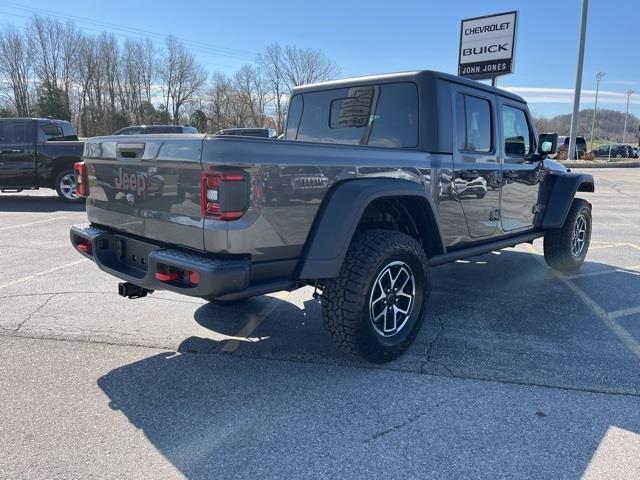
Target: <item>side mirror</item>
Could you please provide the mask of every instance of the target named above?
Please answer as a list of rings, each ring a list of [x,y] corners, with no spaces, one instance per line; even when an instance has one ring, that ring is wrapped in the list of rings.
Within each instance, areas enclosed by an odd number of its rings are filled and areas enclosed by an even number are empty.
[[[555,153],[557,148],[558,138],[558,133],[544,133],[539,135],[538,150],[539,155],[547,155]]]

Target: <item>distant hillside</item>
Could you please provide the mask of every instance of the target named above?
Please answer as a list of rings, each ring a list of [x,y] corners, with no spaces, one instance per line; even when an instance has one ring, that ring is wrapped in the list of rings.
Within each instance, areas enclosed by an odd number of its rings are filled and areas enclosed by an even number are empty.
[[[619,111],[603,109],[598,109],[596,119],[596,125],[594,131],[594,140],[601,140],[615,142],[622,142],[624,126],[625,113]],[[534,119],[539,132],[556,132],[560,135],[569,135],[571,117],[570,113],[556,116],[552,118],[537,117]],[[580,110],[578,122],[578,130],[577,135],[582,136],[589,142],[593,115],[593,109]],[[627,128],[627,133],[626,142],[635,144],[638,142],[638,138],[640,119],[630,113]]]

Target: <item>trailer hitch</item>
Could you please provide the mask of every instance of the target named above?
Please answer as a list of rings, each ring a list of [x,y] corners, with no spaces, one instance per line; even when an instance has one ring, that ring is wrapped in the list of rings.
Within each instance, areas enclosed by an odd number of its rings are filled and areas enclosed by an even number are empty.
[[[123,297],[131,299],[141,298],[145,297],[149,294],[153,293],[154,291],[139,286],[128,282],[122,282],[118,284],[118,294]]]

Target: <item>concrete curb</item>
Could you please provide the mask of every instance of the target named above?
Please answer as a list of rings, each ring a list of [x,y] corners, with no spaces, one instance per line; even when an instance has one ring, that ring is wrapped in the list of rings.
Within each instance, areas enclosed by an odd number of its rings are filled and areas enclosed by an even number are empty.
[[[560,163],[569,168],[632,168],[640,168],[640,161],[630,162],[624,162],[596,163],[589,161],[561,161]]]

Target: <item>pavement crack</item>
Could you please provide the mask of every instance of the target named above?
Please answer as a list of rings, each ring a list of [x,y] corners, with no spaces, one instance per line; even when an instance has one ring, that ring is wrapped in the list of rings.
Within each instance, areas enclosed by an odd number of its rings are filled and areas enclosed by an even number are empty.
[[[53,298],[57,296],[57,294],[51,294],[44,302],[33,311],[29,313],[27,317],[18,324],[15,329],[13,329],[12,333],[16,333],[29,321],[47,305]]]
[[[627,391],[558,384],[546,384],[534,382],[458,374],[450,376],[442,375],[438,373],[409,369],[388,364],[383,367],[377,365],[337,361],[324,358],[290,358],[263,356],[246,353],[238,353],[230,354],[212,350],[205,352],[178,352],[181,354],[207,357],[208,356],[223,356],[227,358],[235,357],[257,362],[261,361],[303,364],[314,366],[318,365],[380,371],[391,371],[405,374],[422,375],[450,380],[475,381],[495,384],[573,392],[585,394],[593,394],[640,398],[640,393]],[[131,341],[124,342],[120,341],[103,339],[72,337],[60,335],[52,336],[44,335],[33,332],[4,333],[0,331],[0,338],[14,338],[95,345],[104,345],[116,347],[142,348],[154,351],[177,352],[174,346],[153,344]]]
[[[410,417],[404,421],[398,424],[392,426],[384,430],[376,432],[368,438],[363,441],[363,443],[369,443],[391,433],[401,430],[413,424],[425,416],[429,414],[434,410],[446,403],[445,400],[437,403],[433,406],[425,411],[414,415]]]
[[[432,356],[433,349],[435,345],[442,336],[444,332],[444,325],[440,316],[436,315],[435,319],[438,327],[438,329],[434,337],[427,347],[426,354],[426,359],[422,363],[420,369],[421,372],[424,373],[424,367],[430,363],[438,366],[442,368],[447,372],[450,377],[455,377],[455,373],[445,364],[433,359]]]

